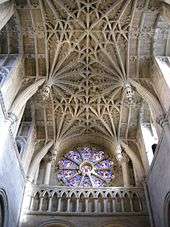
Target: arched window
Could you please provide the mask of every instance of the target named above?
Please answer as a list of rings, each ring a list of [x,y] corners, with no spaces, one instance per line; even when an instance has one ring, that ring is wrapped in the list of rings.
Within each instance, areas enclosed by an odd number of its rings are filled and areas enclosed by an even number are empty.
[[[77,186],[86,187],[97,187],[106,186],[112,181],[113,177],[113,173],[112,171],[113,167],[113,163],[111,159],[101,150],[96,150],[96,148],[90,147],[81,147],[81,148],[70,151],[66,154],[64,156],[58,163],[58,171],[57,176],[60,182],[65,185],[71,187],[79,187]]]
[[[19,137],[17,137],[16,140],[17,147],[18,149],[18,153],[22,155],[21,156],[23,155],[26,143],[26,142],[25,138]]]
[[[0,191],[0,227],[5,227],[9,226],[7,224],[7,216],[8,218],[7,212],[8,208],[7,210],[7,199],[6,194],[1,188]]]
[[[149,166],[152,162],[156,148],[156,146],[158,142],[158,138],[156,130],[153,124],[151,123],[146,123],[146,122],[141,124],[141,129],[144,145],[146,152],[149,164]]]
[[[152,146],[153,155],[155,153],[157,145],[155,142]]]

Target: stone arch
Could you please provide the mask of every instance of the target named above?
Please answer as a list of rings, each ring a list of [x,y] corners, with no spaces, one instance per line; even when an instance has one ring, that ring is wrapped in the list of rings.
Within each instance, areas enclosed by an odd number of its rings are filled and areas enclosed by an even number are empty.
[[[37,193],[33,196],[33,200],[32,209],[34,211],[38,211],[39,210],[40,200],[40,193],[39,192],[35,192]]]
[[[58,219],[54,219],[52,220],[48,220],[45,222],[42,223],[42,225],[41,223],[39,227],[75,227],[75,225],[70,222],[66,221],[67,220]]]
[[[125,225],[115,224],[107,224],[102,227],[127,227]]]
[[[8,203],[7,196],[4,190],[2,189],[0,189],[0,226],[5,227],[9,226],[8,225]]]
[[[77,201],[76,193],[73,192],[70,196],[70,212],[76,212],[76,199]]]
[[[22,156],[23,154],[25,149],[26,143],[26,142],[25,138],[21,137],[17,137],[16,139],[17,149],[18,147],[18,151]]]
[[[168,192],[165,198],[164,205],[164,226],[166,227],[170,227],[170,192]]]
[[[52,196],[52,212],[56,212],[58,209],[58,195],[56,191]]]
[[[48,192],[44,192],[46,193],[43,193],[43,197],[42,206],[42,211],[47,211],[48,210],[49,196]]]
[[[66,192],[64,192],[61,197],[61,204],[60,211],[62,212],[66,212],[67,210],[67,200],[68,196]]]
[[[121,196],[119,192],[117,192],[115,196],[115,200],[116,212],[121,212],[122,211],[121,204]]]
[[[80,194],[79,207],[80,212],[85,212],[85,196],[83,192]]]

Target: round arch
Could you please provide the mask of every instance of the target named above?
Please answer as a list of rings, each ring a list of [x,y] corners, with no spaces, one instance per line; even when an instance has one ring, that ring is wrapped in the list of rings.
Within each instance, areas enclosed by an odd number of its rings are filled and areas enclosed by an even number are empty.
[[[164,205],[164,226],[166,227],[170,227],[170,192],[168,192],[165,198]]]
[[[48,220],[42,223],[39,227],[75,227],[75,225],[68,221],[60,219],[53,219],[51,220],[52,219]]]
[[[118,224],[107,224],[102,227],[128,227],[126,225]]]
[[[50,225],[46,225],[46,227],[67,227],[67,225],[63,224],[48,224]]]
[[[8,225],[8,205],[7,196],[4,190],[2,189],[0,189],[0,226],[5,227],[9,226]]]

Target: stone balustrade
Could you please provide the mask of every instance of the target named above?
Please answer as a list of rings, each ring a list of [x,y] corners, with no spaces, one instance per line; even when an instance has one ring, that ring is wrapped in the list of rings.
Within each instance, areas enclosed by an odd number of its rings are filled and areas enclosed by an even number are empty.
[[[32,193],[29,207],[27,213],[32,214],[46,213],[64,215],[87,215],[93,215],[91,214],[102,215],[125,214],[135,214],[133,213],[143,214],[147,213],[146,201],[144,191],[142,188],[109,187],[97,188],[80,188],[58,187],[41,187],[35,186]]]

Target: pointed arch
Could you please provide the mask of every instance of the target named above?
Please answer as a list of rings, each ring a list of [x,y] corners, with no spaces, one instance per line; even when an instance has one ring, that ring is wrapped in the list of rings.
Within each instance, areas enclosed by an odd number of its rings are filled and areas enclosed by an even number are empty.
[[[47,153],[52,146],[53,145],[53,141],[49,141],[34,158],[31,164],[29,171],[29,177],[31,181],[33,180],[37,169],[42,159]]]
[[[41,79],[37,81],[29,86],[19,94],[18,95],[15,99],[10,108],[8,112],[9,112],[9,116],[11,114],[15,116],[17,117],[15,118],[17,118],[24,107],[29,99],[35,94],[40,86],[44,83],[45,79]]]

